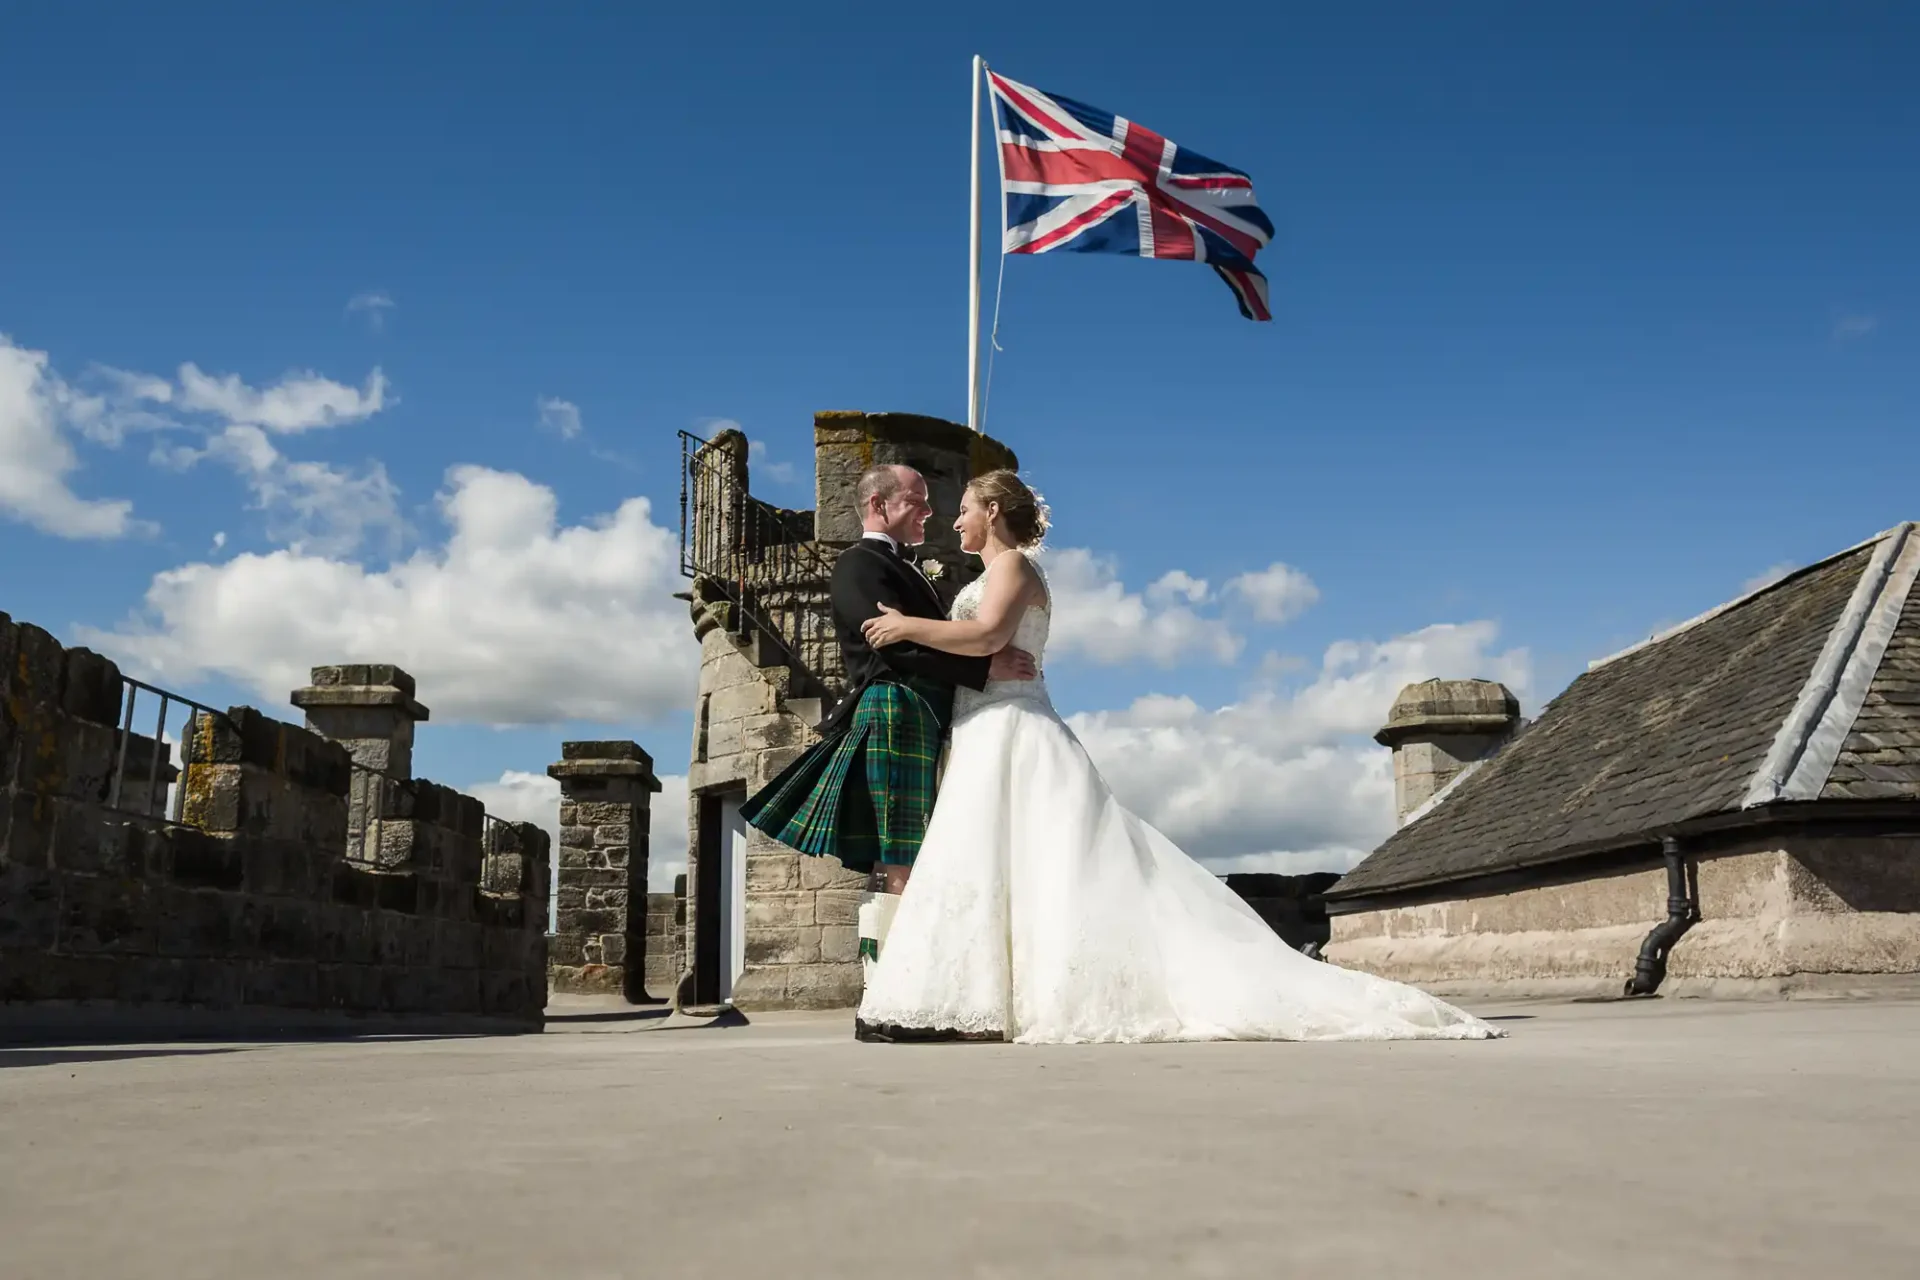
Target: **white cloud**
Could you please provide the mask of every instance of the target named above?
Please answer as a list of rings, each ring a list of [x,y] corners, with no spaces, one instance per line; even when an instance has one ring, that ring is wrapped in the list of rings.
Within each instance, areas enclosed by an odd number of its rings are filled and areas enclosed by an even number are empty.
[[[1758,591],[1779,581],[1802,566],[1791,562],[1782,562],[1771,566],[1749,579],[1741,586],[1739,594],[1743,595]]]
[[[1320,597],[1319,589],[1305,572],[1276,561],[1266,569],[1240,575],[1228,582],[1228,590],[1246,602],[1260,621],[1279,624],[1293,620],[1317,603]]]
[[[1203,604],[1210,598],[1211,590],[1207,580],[1193,577],[1184,571],[1176,569],[1165,574],[1148,587],[1145,598],[1151,603],[1165,604],[1182,598],[1190,604]]]
[[[1258,670],[1260,677],[1269,680],[1274,680],[1304,669],[1309,665],[1308,659],[1296,654],[1287,654],[1276,651],[1268,651],[1262,655]]]
[[[462,789],[482,801],[490,814],[506,820],[536,823],[550,834],[556,866],[559,844],[558,813],[560,794],[558,782],[542,773],[506,769],[496,781],[471,784]],[[686,871],[688,795],[686,775],[661,776],[662,790],[651,798],[648,879],[648,892],[671,893],[674,877]]]
[[[1434,626],[1381,643],[1344,641],[1328,647],[1316,677],[1298,690],[1260,689],[1235,704],[1208,711],[1187,697],[1148,696],[1125,709],[1076,715],[1069,720],[1121,800],[1215,870],[1346,870],[1392,831],[1394,824],[1391,754],[1369,741],[1404,684],[1431,677],[1497,679],[1523,695],[1530,683],[1530,659],[1525,649],[1494,650],[1498,629],[1490,622]]]
[[[386,313],[396,307],[395,301],[383,289],[360,293],[350,299],[346,308],[348,314],[362,313],[366,316],[369,328],[376,333],[383,332],[386,319]]]
[[[761,440],[749,440],[749,463],[751,476],[768,479],[780,484],[793,484],[799,480],[797,469],[792,462],[771,462],[768,446]],[[737,428],[737,424],[731,422],[709,423],[709,429]]]
[[[581,434],[583,424],[580,411],[576,405],[566,400],[552,397],[542,397],[537,401],[540,428],[557,435],[564,440],[572,440]]]
[[[182,684],[221,675],[256,690],[270,705],[279,705],[315,664],[362,661],[393,662],[413,673],[437,723],[546,724],[561,721],[645,721],[691,705],[698,657],[685,607],[672,593],[680,588],[676,536],[653,522],[647,499],[630,499],[609,515],[562,527],[553,490],[515,474],[462,465],[451,469],[437,504],[450,533],[446,541],[377,570],[308,550],[241,554],[219,564],[191,563],[156,575],[145,595],[143,611],[116,631],[82,629],[81,640],[166,683]]]
[[[71,489],[69,478],[81,465],[68,433],[70,428],[81,430],[98,415],[98,404],[77,393],[51,370],[47,353],[18,347],[8,336],[0,333],[0,513],[47,533],[64,538],[116,538],[151,528],[134,519],[130,500],[82,498]]]
[[[1843,343],[1868,337],[1876,331],[1879,325],[1879,317],[1871,314],[1842,314],[1835,319],[1832,330],[1832,336],[1834,341]]]
[[[180,367],[178,388],[170,401],[184,411],[209,413],[231,424],[257,426],[274,433],[289,434],[364,420],[387,407],[387,379],[376,367],[360,389],[309,372],[289,374],[263,391],[249,386],[236,375],[211,376],[189,362]]]
[[[1113,561],[1080,548],[1051,549],[1041,558],[1054,598],[1049,654],[1076,654],[1100,663],[1116,664],[1145,660],[1167,667],[1190,658],[1205,658],[1224,663],[1235,661],[1243,641],[1220,619],[1204,617],[1162,591],[1156,601],[1126,590]]]
[[[267,514],[266,536],[297,554],[345,555],[358,550],[371,534],[380,536],[387,551],[397,547],[406,527],[399,509],[399,491],[380,462],[370,462],[358,472],[320,462],[290,460],[280,453],[264,430],[250,425],[231,425],[211,437],[203,450],[161,442],[153,454],[156,464],[184,470],[209,457],[226,463],[245,479],[254,495],[253,507]]]

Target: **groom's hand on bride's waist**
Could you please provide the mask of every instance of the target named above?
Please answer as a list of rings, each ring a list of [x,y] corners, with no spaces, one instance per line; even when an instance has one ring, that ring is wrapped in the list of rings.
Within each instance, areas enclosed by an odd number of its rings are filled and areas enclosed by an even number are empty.
[[[990,660],[989,679],[1001,681],[1028,681],[1036,678],[1037,670],[1032,656],[1024,650],[1010,646],[995,653]]]

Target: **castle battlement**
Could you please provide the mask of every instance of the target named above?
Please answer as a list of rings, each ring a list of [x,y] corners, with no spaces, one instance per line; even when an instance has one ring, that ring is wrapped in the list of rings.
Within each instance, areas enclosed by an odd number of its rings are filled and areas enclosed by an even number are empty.
[[[0,615],[0,1027],[170,1025],[196,1018],[319,1026],[365,1017],[537,1030],[543,1020],[549,838],[538,825],[492,820],[478,799],[411,775],[411,728],[426,712],[412,702],[412,679],[393,667],[316,667],[312,716],[351,736],[343,740],[245,708],[194,708],[185,724],[181,768],[172,763],[172,744],[127,732],[141,691],[110,660]],[[168,783],[178,785],[171,815],[163,801]]]

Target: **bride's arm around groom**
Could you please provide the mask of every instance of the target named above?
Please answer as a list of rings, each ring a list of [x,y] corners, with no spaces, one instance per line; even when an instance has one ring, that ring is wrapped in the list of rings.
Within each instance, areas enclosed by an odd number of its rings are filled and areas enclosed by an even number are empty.
[[[890,660],[898,648],[933,649],[946,654],[973,657],[989,656],[1003,650],[1012,640],[1028,608],[1044,603],[1045,589],[1039,574],[1025,554],[1002,552],[987,565],[984,586],[978,606],[971,618],[949,620],[912,616],[881,603],[879,614],[863,623],[864,638],[877,651],[885,649]]]

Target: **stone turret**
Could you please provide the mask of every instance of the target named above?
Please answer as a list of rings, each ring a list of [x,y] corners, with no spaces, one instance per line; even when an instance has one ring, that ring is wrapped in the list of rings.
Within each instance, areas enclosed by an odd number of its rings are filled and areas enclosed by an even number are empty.
[[[926,477],[932,508],[921,563],[939,563],[936,588],[947,600],[978,573],[978,562],[960,552],[952,525],[964,487],[976,474],[1018,465],[1012,450],[959,424],[919,415],[825,411],[814,416],[816,505],[812,511],[781,509],[748,491],[750,444],[739,431],[721,432],[689,456],[689,536],[695,577],[687,598],[702,657],[689,776],[689,866],[685,889],[683,951],[688,966],[678,999],[695,1007],[728,1000],[743,1009],[846,1006],[858,1002],[862,987],[854,916],[866,880],[827,859],[803,857],[743,824],[738,806],[806,750],[823,712],[845,688],[827,587],[834,558],[862,535],[856,491],[861,474],[876,463],[908,464]]]
[[[1017,468],[1017,459],[1009,447],[959,424],[913,414],[830,411],[815,414],[816,505],[815,537],[836,550],[860,539],[863,519],[854,495],[860,475],[872,465],[895,463],[913,467],[925,477],[934,514],[927,524],[921,563],[936,560],[942,564],[941,586],[950,592],[978,570],[960,553],[958,535],[951,526],[963,491],[973,477],[1000,468]]]
[[[1479,679],[1453,680],[1433,679],[1405,686],[1395,700],[1387,722],[1375,735],[1375,740],[1393,751],[1397,821],[1404,825],[1410,815],[1451,782],[1465,767],[1488,756],[1510,737],[1521,722],[1517,697],[1501,683]]]

